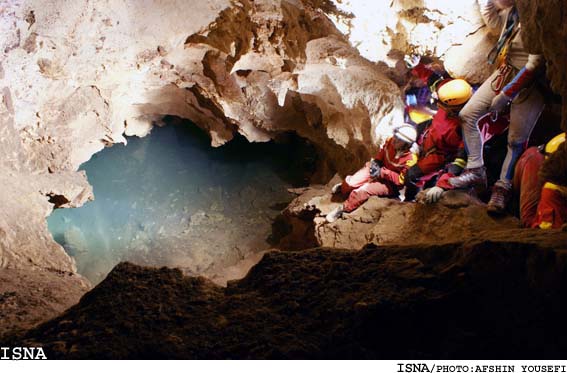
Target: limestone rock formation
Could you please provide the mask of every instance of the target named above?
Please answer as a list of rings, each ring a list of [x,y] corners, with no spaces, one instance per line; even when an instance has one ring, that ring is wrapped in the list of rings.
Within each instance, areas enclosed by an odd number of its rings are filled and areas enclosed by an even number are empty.
[[[224,0],[162,3],[106,0],[92,1],[29,0],[3,2],[0,8],[0,54],[0,175],[4,186],[0,192],[3,208],[0,217],[0,268],[23,268],[74,273],[74,263],[53,240],[46,228],[45,218],[54,207],[76,207],[94,197],[84,174],[75,173],[79,165],[106,146],[126,141],[125,135],[146,135],[154,120],[168,114],[190,119],[209,132],[212,146],[222,145],[238,132],[252,141],[266,141],[280,133],[294,131],[313,142],[328,159],[321,165],[318,177],[322,179],[336,170],[347,172],[353,164],[365,160],[378,142],[400,118],[402,105],[398,88],[372,63],[362,58],[322,12],[298,1],[251,1],[232,2]]]
[[[522,22],[522,26],[525,30],[522,34],[525,45],[529,46],[531,53],[543,53],[546,59],[547,65],[547,75],[550,80],[553,90],[564,98],[567,97],[567,44],[564,42],[567,37],[567,5],[564,1],[558,0],[538,0],[534,1],[522,0],[517,0],[520,15]],[[562,128],[567,131],[567,102],[563,98],[562,120]]]
[[[90,1],[38,0],[6,1],[0,6],[0,177],[3,186],[0,192],[0,267],[4,274],[14,273],[11,279],[23,279],[27,270],[59,289],[69,289],[69,298],[60,294],[52,299],[63,307],[72,304],[88,286],[75,272],[74,264],[48,233],[44,219],[54,207],[77,207],[94,197],[84,175],[76,172],[80,164],[108,145],[126,141],[125,136],[147,134],[154,120],[168,114],[190,119],[210,134],[212,146],[220,146],[239,132],[251,141],[264,141],[290,130],[311,141],[325,157],[317,177],[321,182],[337,171],[342,175],[357,168],[401,119],[402,107],[399,88],[388,76],[404,81],[399,53],[420,52],[446,58],[446,67],[454,74],[478,81],[487,73],[480,59],[462,58],[469,50],[484,51],[488,37],[479,21],[473,0],[463,2],[396,0],[390,27],[385,29],[386,48],[399,49],[391,67],[364,59],[322,11],[309,5],[328,2],[288,0],[211,0],[152,2],[105,0]],[[564,10],[565,5],[557,0],[520,1],[522,21],[539,43],[550,64],[549,74],[557,91],[566,95],[564,21],[557,18],[567,13],[544,7],[551,2]],[[370,224],[363,219],[336,223],[363,227],[364,237],[351,234],[331,240],[332,226],[311,224],[313,243],[343,246],[348,238],[359,248],[365,240],[383,244],[401,239],[380,223],[384,214],[419,216],[421,206],[387,208],[385,201],[371,201]],[[0,281],[0,313],[27,299],[40,299],[44,295],[33,291],[37,284],[28,279],[20,281],[22,292],[13,291],[14,281]],[[0,325],[19,322],[27,326],[54,315],[55,305],[23,320],[7,317],[0,318]],[[290,207],[287,211],[296,219],[317,218],[325,201],[309,204],[309,209]],[[207,297],[217,297],[222,291],[201,280],[180,280],[193,289],[203,289]],[[299,350],[260,352],[255,356],[300,356],[302,351],[315,351],[298,340]],[[464,222],[478,218],[480,209],[472,205],[459,211]],[[449,206],[439,207],[439,225],[450,221]],[[299,199],[322,197],[314,188]],[[550,22],[537,23],[535,15],[545,15]],[[222,326],[228,321],[219,316],[215,322]],[[295,308],[296,299],[285,307]]]
[[[24,2],[9,2],[2,9],[2,59],[0,72],[3,164],[15,175],[9,176],[20,186],[27,175],[64,175],[75,170],[94,153],[111,144],[126,141],[123,135],[146,135],[155,118],[170,114],[190,119],[210,133],[212,146],[220,146],[239,131],[251,141],[267,141],[278,133],[293,131],[313,142],[327,157],[328,163],[320,165],[320,178],[335,170],[349,171],[353,164],[365,159],[379,141],[400,118],[401,106],[398,87],[385,77],[376,66],[360,56],[322,12],[295,1],[268,1],[231,3],[227,1],[202,1],[189,5],[180,1],[166,4],[110,1],[74,2],[29,0]],[[7,195],[23,195],[32,200],[60,188],[55,180],[52,186],[19,191]],[[45,217],[44,209],[32,207],[28,213],[35,214],[34,222]],[[75,198],[71,189],[56,192],[70,201]],[[43,242],[51,241],[48,234],[42,232]],[[14,260],[3,255],[2,264]],[[15,230],[7,220],[5,230]],[[13,241],[6,241],[4,247],[15,246]],[[39,248],[36,256],[45,255]],[[64,203],[56,207],[70,207]]]
[[[486,56],[494,44],[495,38],[485,26],[479,11],[477,0],[468,0],[451,2],[440,0],[395,0],[387,4],[370,0],[360,0],[349,2],[335,1],[337,8],[352,14],[355,18],[335,17],[340,28],[347,33],[353,45],[357,46],[363,56],[375,62],[386,62],[393,68],[405,54],[416,54],[436,57],[442,59],[447,70],[452,76],[466,79],[472,83],[480,83],[490,75],[491,68],[486,61]],[[392,51],[402,52],[396,54]],[[405,71],[402,66],[401,73]]]

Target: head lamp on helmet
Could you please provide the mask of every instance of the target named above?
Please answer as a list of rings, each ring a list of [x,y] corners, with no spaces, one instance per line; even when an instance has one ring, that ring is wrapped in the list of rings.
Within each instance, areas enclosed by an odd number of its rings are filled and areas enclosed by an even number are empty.
[[[412,144],[416,141],[417,137],[417,133],[416,129],[412,126],[408,124],[405,124],[394,129],[393,133],[394,137],[406,143],[411,145]]]

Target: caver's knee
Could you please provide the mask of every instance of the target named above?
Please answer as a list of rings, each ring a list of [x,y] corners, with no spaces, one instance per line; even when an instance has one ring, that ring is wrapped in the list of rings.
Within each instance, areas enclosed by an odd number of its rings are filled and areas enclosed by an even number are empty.
[[[350,195],[350,198],[357,200],[363,200],[368,198],[369,196],[368,190],[367,192],[364,187],[364,186],[361,187],[352,191]]]
[[[476,123],[478,119],[481,115],[481,110],[480,106],[473,101],[469,101],[463,108],[460,112],[459,116],[464,127],[476,127]]]

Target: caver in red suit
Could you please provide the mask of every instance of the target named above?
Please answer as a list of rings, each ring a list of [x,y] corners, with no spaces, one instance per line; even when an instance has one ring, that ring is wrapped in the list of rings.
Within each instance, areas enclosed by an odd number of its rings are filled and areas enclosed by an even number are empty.
[[[464,159],[466,155],[462,134],[461,120],[458,115],[459,111],[472,95],[473,91],[471,86],[465,81],[461,79],[449,79],[441,80],[437,79],[432,88],[435,92],[436,101],[438,109],[430,121],[421,123],[417,127],[426,126],[418,142],[420,149],[418,162],[407,171],[406,178],[410,199],[420,188],[429,183],[434,182],[447,166],[453,174],[458,175],[466,165]],[[419,65],[411,71],[423,81],[430,83],[434,75],[432,71]]]
[[[453,170],[453,174],[458,174],[458,172],[464,168],[465,162],[463,158],[465,154],[464,145],[461,133],[461,126],[460,119],[455,115],[450,115],[443,108],[439,108],[430,125],[424,132],[418,143],[420,147],[419,159],[415,165],[408,169],[406,177],[408,181],[421,187],[420,181],[427,181],[427,176],[431,175],[436,176],[444,169],[445,165],[452,162],[457,171]]]
[[[379,178],[373,179],[370,175],[371,162],[367,162],[364,167],[352,175],[346,177],[341,186],[341,192],[348,197],[343,206],[344,212],[351,212],[357,208],[372,196],[393,197],[398,196],[400,190],[404,184],[404,172],[416,162],[417,156],[409,150],[401,152],[396,151],[394,144],[394,139],[390,138],[379,151],[375,158],[376,161],[381,164]]]
[[[448,180],[459,175],[462,171],[465,164],[465,155],[466,153],[462,147],[458,149],[456,157],[454,161],[438,172],[433,173],[432,176],[425,176],[420,179],[421,185],[439,176],[434,187],[426,190],[426,194],[420,198],[420,202],[431,203],[437,202],[442,196],[444,191],[454,189],[454,187]],[[492,137],[503,134],[508,129],[509,119],[507,116],[502,116],[494,117],[490,112],[479,120],[478,125],[484,142],[489,141]]]
[[[545,229],[554,228],[560,228],[563,224],[567,223],[567,187],[552,183],[543,181],[537,176],[544,162],[545,158],[541,151],[538,147],[531,147],[525,151],[518,161],[515,168],[513,183],[514,194],[519,197],[520,219],[523,226],[528,227]]]

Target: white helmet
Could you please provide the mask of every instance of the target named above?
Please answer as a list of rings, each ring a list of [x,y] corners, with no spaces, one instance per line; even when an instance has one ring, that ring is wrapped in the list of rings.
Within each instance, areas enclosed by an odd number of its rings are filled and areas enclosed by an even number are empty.
[[[417,132],[415,128],[411,125],[407,124],[405,124],[398,127],[393,130],[393,135],[397,138],[409,144],[413,144],[416,141],[417,137]]]

